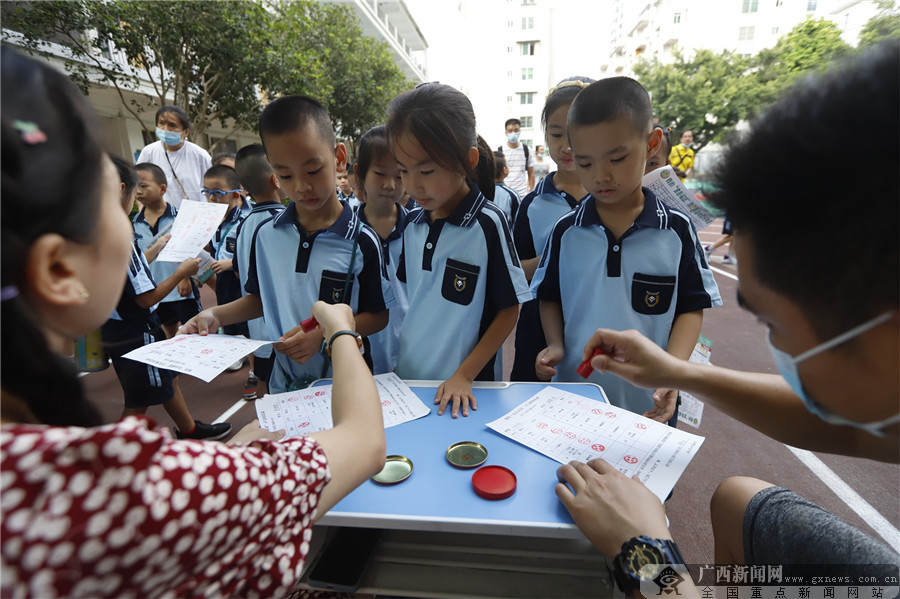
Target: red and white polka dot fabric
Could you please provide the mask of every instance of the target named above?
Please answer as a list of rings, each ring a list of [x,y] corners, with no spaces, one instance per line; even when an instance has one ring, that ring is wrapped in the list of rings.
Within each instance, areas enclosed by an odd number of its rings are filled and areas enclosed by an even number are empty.
[[[173,439],[167,428],[157,428],[144,417],[131,417],[117,423],[90,429],[7,424],[0,432],[0,557],[0,591],[4,597],[109,597],[200,596],[283,597],[297,581],[308,551],[316,505],[330,474],[324,453],[316,442],[306,437],[277,442],[261,441],[246,446]]]

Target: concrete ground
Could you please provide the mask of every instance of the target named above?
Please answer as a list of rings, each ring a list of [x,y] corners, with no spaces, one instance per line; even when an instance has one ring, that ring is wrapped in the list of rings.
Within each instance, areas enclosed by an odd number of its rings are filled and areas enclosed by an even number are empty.
[[[733,475],[753,476],[788,487],[894,547],[900,546],[900,466],[823,454],[796,453],[781,443],[774,441],[706,405],[699,429],[681,425],[691,432],[704,436],[706,441],[678,484],[666,506],[672,531],[688,563],[713,563],[713,538],[708,513],[709,500],[720,480]],[[736,305],[736,266],[721,263],[726,248],[720,248],[710,261],[726,305],[706,312],[702,333],[713,341],[711,361],[717,365],[741,370],[775,373],[775,368],[766,346],[763,326]],[[226,419],[234,425],[234,432],[256,417],[253,403],[240,400],[248,369],[246,365],[240,372],[224,373],[208,384],[188,376],[181,375],[182,388],[194,418],[210,422],[229,412]],[[83,377],[89,396],[101,409],[107,420],[120,416],[122,402],[121,390],[111,369]],[[700,232],[702,243],[711,243],[720,237],[721,221]],[[172,425],[162,408],[152,408],[148,414],[164,425]],[[511,364],[513,346],[510,338],[504,350],[507,374]],[[205,288],[203,295],[204,306],[214,305],[215,295]]]

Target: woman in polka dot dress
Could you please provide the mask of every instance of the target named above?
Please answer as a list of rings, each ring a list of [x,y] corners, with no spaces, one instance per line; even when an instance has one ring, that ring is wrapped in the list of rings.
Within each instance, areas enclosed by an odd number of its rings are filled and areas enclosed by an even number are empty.
[[[86,400],[70,364],[53,350],[71,346],[71,339],[98,327],[112,313],[123,287],[131,253],[132,233],[119,204],[119,176],[96,140],[97,122],[81,95],[63,75],[3,47],[2,73],[2,271],[2,424],[0,436],[0,595],[14,597],[285,596],[297,581],[309,548],[313,522],[334,504],[383,466],[385,451],[383,424],[376,388],[355,343],[353,315],[348,306],[317,303],[312,312],[331,340],[334,369],[333,429],[302,438],[282,440],[253,423],[236,434],[229,444],[173,439],[168,430],[138,416],[105,426]]]

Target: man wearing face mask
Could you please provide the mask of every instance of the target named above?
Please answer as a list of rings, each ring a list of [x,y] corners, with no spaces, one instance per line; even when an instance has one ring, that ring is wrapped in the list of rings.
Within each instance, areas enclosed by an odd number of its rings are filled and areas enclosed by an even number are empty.
[[[738,302],[768,327],[767,342],[780,375],[742,372],[678,360],[635,331],[597,330],[585,347],[584,360],[599,346],[605,354],[592,358],[592,366],[646,388],[675,388],[686,391],[777,441],[799,448],[895,463],[900,461],[900,250],[900,187],[897,176],[900,153],[896,132],[900,126],[898,43],[894,41],[801,83],[753,124],[748,135],[729,150],[715,178],[720,189],[713,202],[728,212],[734,228],[734,248],[739,257]],[[783,487],[749,477],[731,477],[721,483],[711,499],[716,564],[890,564],[895,577],[900,557],[893,549]],[[573,462],[558,469],[557,495],[589,539],[616,563],[616,577],[625,591],[633,594],[641,580],[629,567],[629,556],[654,554],[662,564],[674,564],[681,558],[670,535],[661,503],[640,482],[627,478],[602,459],[585,464]],[[853,178],[826,177],[823,172],[835,138],[858,138],[861,151],[850,156]],[[768,156],[766,177],[758,177],[758,156]],[[848,200],[865,201],[865,210],[848,206]]]
[[[530,154],[529,148],[524,144],[519,142],[521,123],[519,119],[511,118],[506,121],[505,126],[507,142],[504,146],[500,146],[497,150],[503,152],[505,156],[509,173],[504,182],[518,194],[520,198],[524,198],[534,187],[534,159]]]
[[[669,162],[682,182],[691,174],[691,170],[694,162],[694,152],[691,148],[693,141],[693,130],[687,129],[682,132],[680,139],[680,143],[672,147],[669,157]]]
[[[144,147],[136,163],[149,162],[161,167],[166,175],[168,185],[164,196],[166,201],[177,209],[184,199],[199,201],[206,201],[201,192],[204,173],[212,166],[209,152],[187,140],[191,124],[188,114],[180,106],[168,105],[159,109],[156,114],[156,135],[159,140]]]

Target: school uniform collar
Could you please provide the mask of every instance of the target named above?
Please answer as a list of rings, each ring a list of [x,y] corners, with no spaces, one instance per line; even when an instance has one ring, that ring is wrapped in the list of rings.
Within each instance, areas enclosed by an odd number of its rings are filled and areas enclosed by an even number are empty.
[[[644,195],[644,205],[642,211],[635,220],[630,230],[639,228],[664,229],[669,228],[669,219],[670,213],[668,207],[659,200],[652,191],[645,187],[641,187]],[[588,195],[585,200],[580,203],[576,209],[575,226],[585,227],[594,226],[604,226],[596,210],[596,200],[592,195]]]
[[[175,217],[177,214],[177,210],[173,205],[166,202],[166,208],[162,214],[159,219],[166,217]],[[135,216],[133,219],[134,223],[146,222],[145,214],[146,207],[143,207]]]
[[[549,172],[536,186],[536,191],[535,195],[544,195],[553,194],[562,198],[568,203],[571,208],[573,208],[584,198],[577,198],[570,193],[559,190],[555,185],[553,178],[557,171]]]
[[[334,223],[328,227],[314,233],[328,231],[338,236],[349,240],[353,240],[359,219],[355,212],[351,209],[348,203],[341,201],[342,211]],[[287,226],[294,226],[305,236],[310,234],[303,227],[297,218],[295,205],[292,200],[290,204],[273,219],[273,226],[277,228]]]
[[[284,206],[279,202],[273,200],[269,201],[258,202],[254,203],[252,207],[251,212],[258,212],[265,211],[273,207]]]
[[[250,205],[246,200],[242,200],[242,204],[231,208],[227,213],[221,224],[223,225],[230,222],[236,222],[240,221],[244,214],[248,212],[252,209]]]
[[[396,205],[398,209],[396,222],[393,230],[385,241],[389,242],[401,237],[408,221],[408,216],[410,212],[403,206],[398,203]],[[360,221],[366,225],[370,224],[365,212],[366,203],[362,203],[355,208],[355,211]]]
[[[472,182],[469,192],[451,214],[443,220],[447,223],[463,227],[471,226],[476,220],[477,215],[488,200],[481,192],[477,185]],[[431,222],[428,212],[420,207],[412,211],[409,216],[410,221],[418,224]]]

